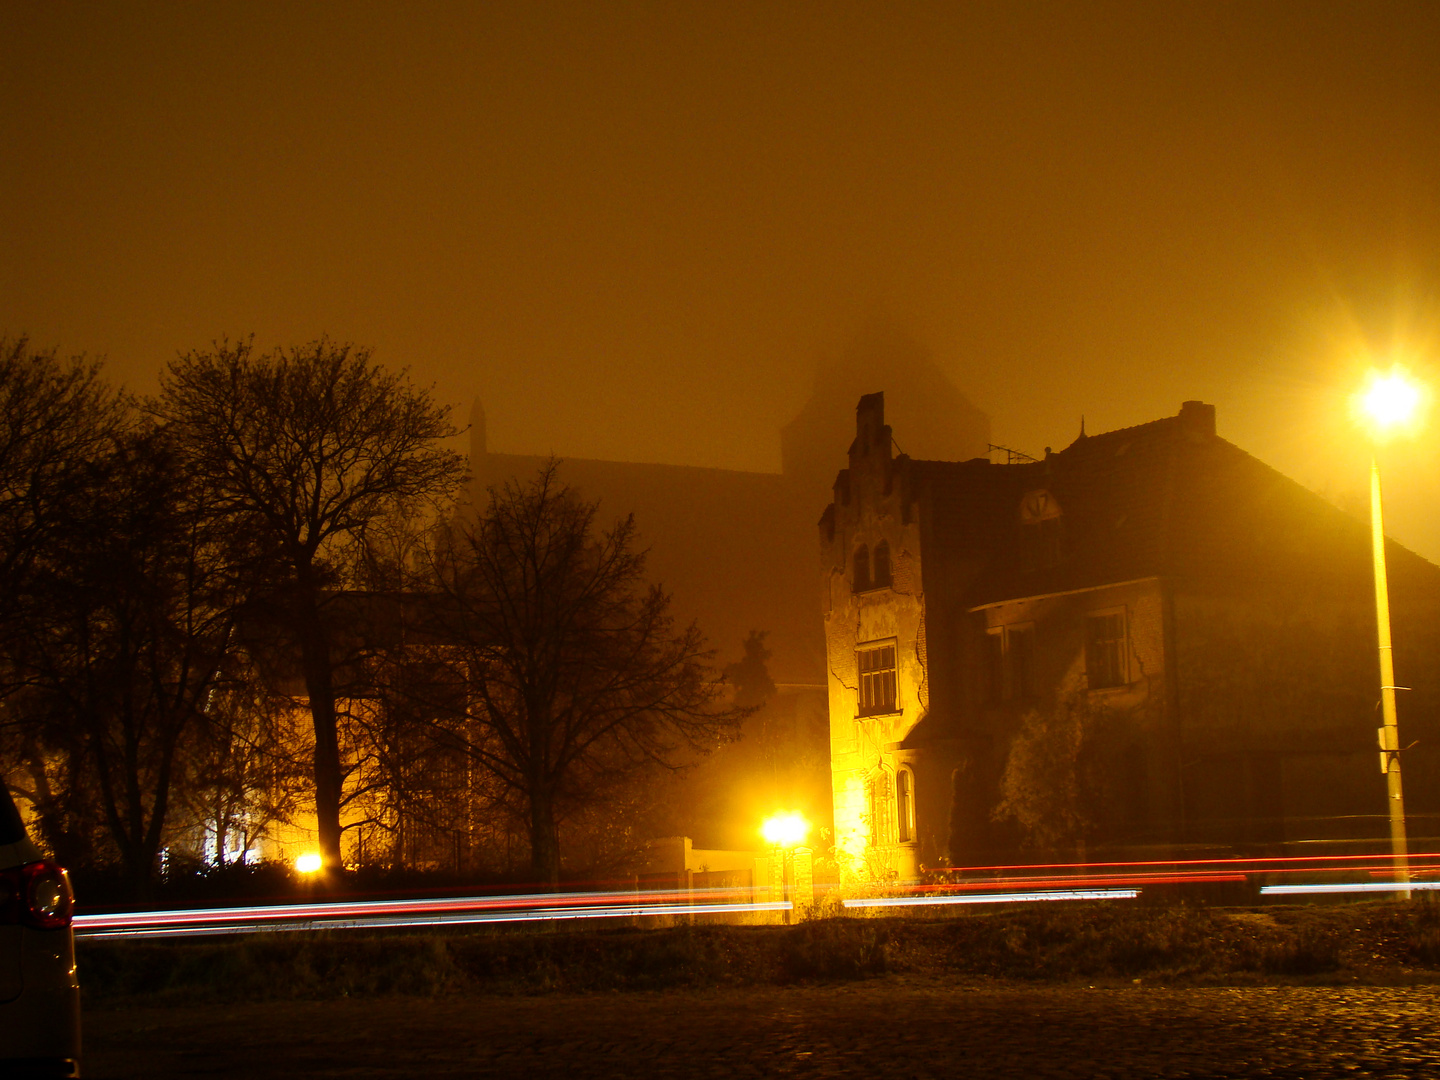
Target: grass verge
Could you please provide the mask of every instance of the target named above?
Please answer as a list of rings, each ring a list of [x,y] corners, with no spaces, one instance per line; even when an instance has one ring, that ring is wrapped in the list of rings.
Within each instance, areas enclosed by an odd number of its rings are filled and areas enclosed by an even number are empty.
[[[1440,906],[1417,902],[1247,909],[1163,908],[1112,904],[1040,905],[936,920],[824,918],[791,927],[711,925],[641,928],[461,932],[265,934],[197,942],[136,943],[89,941],[79,943],[82,986],[90,1004],[208,1002],[368,996],[620,991],[846,981],[892,973],[945,980],[1004,980],[1020,982],[1133,981],[1198,984],[1275,982],[1440,981]]]

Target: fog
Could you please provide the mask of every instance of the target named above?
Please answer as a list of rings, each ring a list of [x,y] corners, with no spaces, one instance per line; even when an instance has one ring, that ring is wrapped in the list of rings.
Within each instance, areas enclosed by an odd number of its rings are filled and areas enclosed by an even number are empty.
[[[226,334],[288,345],[323,335],[369,344],[466,413],[482,397],[494,450],[776,471],[781,429],[807,402],[815,372],[877,323],[901,328],[990,419],[993,440],[1034,454],[1091,433],[1174,414],[1186,398],[1217,404],[1220,434],[1342,504],[1363,496],[1369,448],[1345,404],[1370,359],[1401,353],[1419,374],[1435,378],[1440,306],[1440,65],[1440,8],[1432,4],[1086,5],[676,4],[8,5],[0,17],[0,332],[107,358],[112,375],[144,394],[167,358]],[[1385,450],[1388,525],[1401,542],[1440,559],[1440,411],[1425,436]]]

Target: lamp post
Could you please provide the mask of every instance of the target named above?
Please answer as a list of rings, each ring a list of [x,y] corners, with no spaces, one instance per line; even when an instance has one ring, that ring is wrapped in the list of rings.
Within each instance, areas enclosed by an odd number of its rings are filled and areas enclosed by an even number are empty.
[[[1386,779],[1393,870],[1399,896],[1410,899],[1408,849],[1400,759],[1394,672],[1378,451],[1372,449],[1370,485],[1372,550],[1377,624],[1381,717],[1382,723],[1377,733],[1380,750],[1380,764]],[[1420,388],[1397,369],[1385,375],[1373,373],[1360,402],[1371,421],[1377,442],[1389,433],[1412,423],[1418,414],[1422,396]]]
[[[761,832],[764,839],[774,847],[780,860],[782,891],[782,901],[789,901],[789,873],[791,853],[808,835],[810,825],[804,816],[797,812],[792,811],[774,814],[762,824]],[[792,910],[787,908],[785,912],[786,924],[792,923]]]

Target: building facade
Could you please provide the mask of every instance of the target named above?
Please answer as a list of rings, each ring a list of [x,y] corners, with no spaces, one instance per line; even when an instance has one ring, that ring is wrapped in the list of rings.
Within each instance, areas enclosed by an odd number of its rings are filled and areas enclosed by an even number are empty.
[[[855,437],[820,525],[836,854],[857,878],[914,879],[923,869],[1007,865],[1040,857],[1173,858],[1182,852],[1274,854],[1329,845],[1375,844],[1388,835],[1385,787],[1378,764],[1373,596],[1367,527],[1216,435],[1214,406],[1187,401],[1177,416],[1076,441],[1039,461],[924,461],[897,454],[880,393],[860,400]],[[1407,687],[1400,719],[1411,835],[1433,835],[1440,765],[1435,662],[1440,612],[1440,569],[1391,542],[1389,554],[1398,680]]]

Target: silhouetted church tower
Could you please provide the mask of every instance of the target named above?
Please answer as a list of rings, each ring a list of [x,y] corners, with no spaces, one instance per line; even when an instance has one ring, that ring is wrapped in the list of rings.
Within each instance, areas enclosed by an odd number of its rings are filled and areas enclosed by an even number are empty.
[[[854,433],[854,403],[867,393],[884,392],[888,415],[906,436],[902,451],[917,459],[964,460],[987,455],[991,434],[989,417],[970,402],[917,342],[898,329],[876,324],[864,331],[839,358],[822,363],[817,370],[812,394],[797,416],[781,430],[782,472],[811,492],[823,508],[838,470],[846,465],[835,449],[847,445]]]

